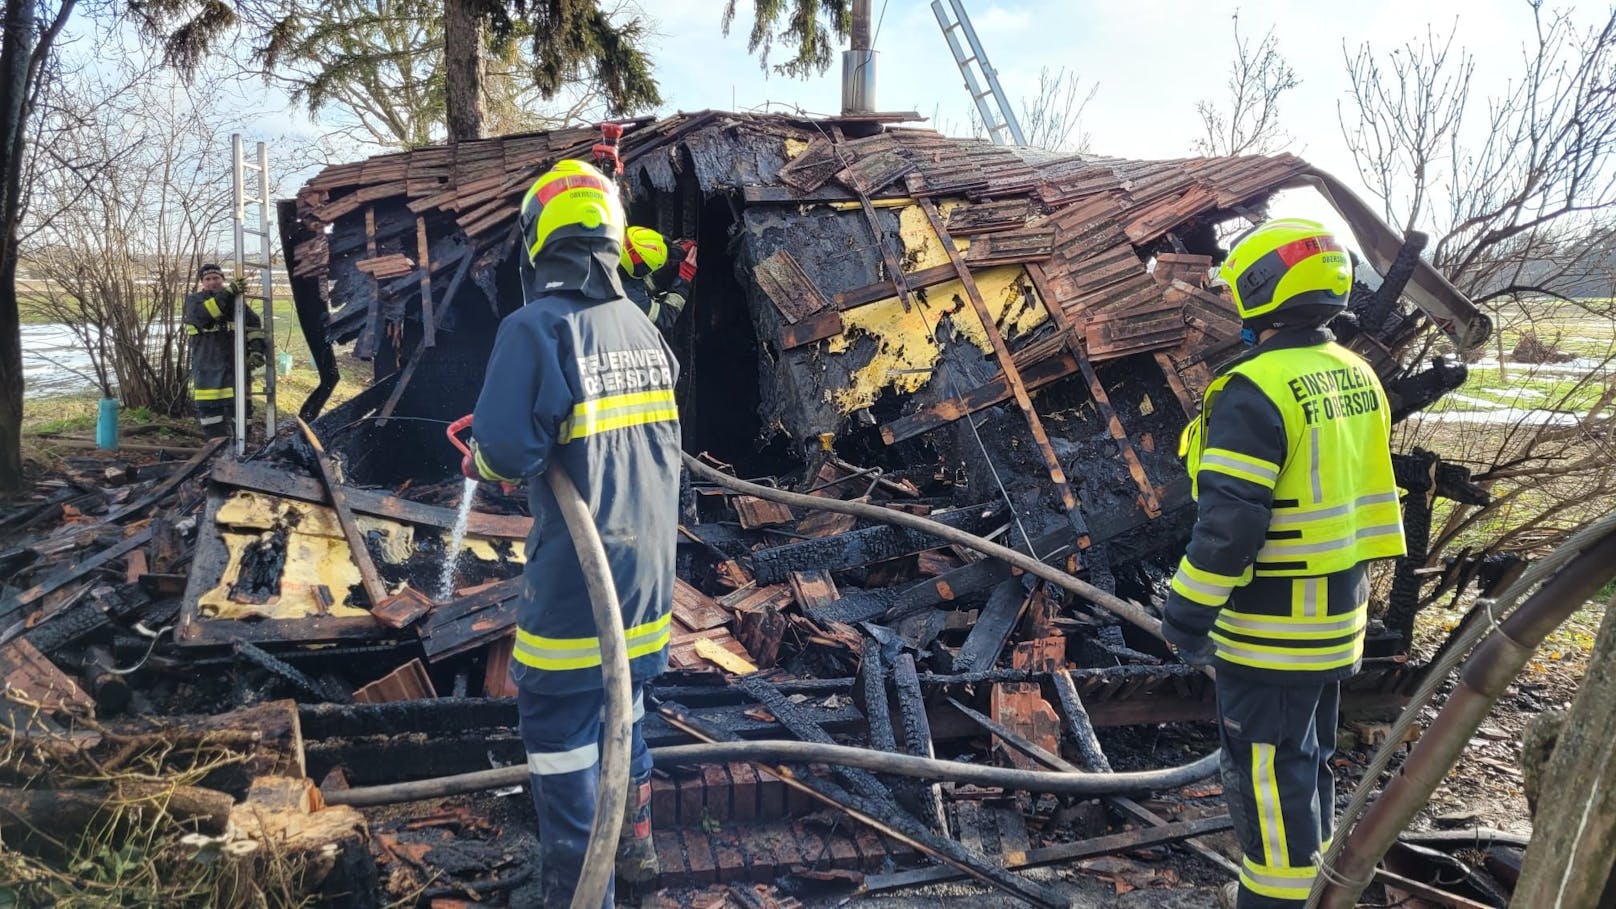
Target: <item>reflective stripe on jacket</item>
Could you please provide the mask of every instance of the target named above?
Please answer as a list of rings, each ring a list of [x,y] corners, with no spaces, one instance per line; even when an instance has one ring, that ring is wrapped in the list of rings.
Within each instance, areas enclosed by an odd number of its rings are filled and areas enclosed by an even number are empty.
[[[1350,675],[1361,658],[1367,615],[1367,561],[1404,554],[1401,517],[1389,452],[1390,410],[1377,377],[1362,359],[1333,343],[1325,330],[1289,330],[1271,338],[1209,385],[1200,417],[1188,426],[1181,441],[1197,501],[1197,522],[1170,589],[1164,620],[1187,632],[1212,634],[1221,669],[1311,683]]]
[[[473,421],[477,468],[490,478],[526,478],[534,526],[529,538],[514,657],[524,689],[561,693],[601,688],[599,637],[578,557],[548,484],[536,478],[553,465],[565,469],[590,505],[616,584],[635,681],[644,681],[665,670],[670,638],[680,471],[680,428],[673,393],[678,366],[655,327],[623,296],[600,300],[566,290],[536,295],[500,323]]]
[[[183,305],[182,320],[190,340],[193,399],[200,404],[233,400],[235,396],[235,348],[234,325],[236,298],[227,290],[212,292],[203,290],[187,295]],[[247,305],[242,314],[247,327],[246,340],[248,349],[262,351],[264,344],[264,334],[259,316]]]
[[[1252,567],[1255,576],[1320,576],[1366,561],[1405,554],[1399,499],[1390,457],[1390,408],[1378,377],[1363,359],[1332,341],[1318,346],[1273,348],[1235,366],[1208,386],[1200,418],[1186,429],[1185,457],[1197,493],[1206,471],[1216,472],[1272,489],[1272,515],[1264,543]],[[1287,452],[1283,464],[1235,449],[1209,446],[1205,427],[1215,399],[1237,376],[1247,379],[1273,404],[1283,424]]]

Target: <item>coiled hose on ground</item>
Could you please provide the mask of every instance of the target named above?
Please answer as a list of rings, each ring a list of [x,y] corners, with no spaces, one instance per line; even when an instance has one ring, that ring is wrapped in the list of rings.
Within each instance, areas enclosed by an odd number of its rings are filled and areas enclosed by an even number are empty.
[[[1216,751],[1192,763],[1153,771],[1082,774],[1020,770],[917,757],[846,746],[790,741],[752,741],[675,746],[651,750],[658,764],[716,763],[730,760],[816,762],[855,767],[893,775],[1067,795],[1092,796],[1183,787],[1217,773],[1220,754]],[[739,492],[802,508],[831,511],[919,530],[997,558],[1085,598],[1159,638],[1161,623],[1138,605],[1119,598],[1022,553],[926,518],[877,506],[788,492],[735,479],[685,455],[685,463],[694,476]],[[432,798],[515,785],[525,781],[525,767],[510,767],[417,781],[333,791],[326,797],[331,804],[376,805]]]

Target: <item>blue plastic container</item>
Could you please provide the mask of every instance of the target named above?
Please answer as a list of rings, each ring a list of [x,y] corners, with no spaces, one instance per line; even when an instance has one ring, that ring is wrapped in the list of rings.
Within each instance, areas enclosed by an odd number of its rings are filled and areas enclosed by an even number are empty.
[[[104,398],[99,401],[98,419],[96,429],[96,438],[97,448],[103,450],[116,450],[119,444],[119,400],[112,398]]]

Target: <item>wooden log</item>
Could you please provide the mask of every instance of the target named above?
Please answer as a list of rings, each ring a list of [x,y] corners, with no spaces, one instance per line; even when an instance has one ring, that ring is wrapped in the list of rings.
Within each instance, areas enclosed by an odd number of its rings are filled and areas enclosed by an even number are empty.
[[[199,832],[221,834],[226,828],[234,800],[229,794],[201,787],[176,785],[158,780],[118,779],[114,785],[86,789],[0,788],[0,834],[11,848],[38,838],[48,838],[67,844],[77,843],[86,832],[131,811],[166,813],[175,823]]]
[[[241,756],[241,760],[224,764],[197,782],[201,787],[234,794],[244,793],[254,778],[264,775],[304,775],[304,749],[297,704],[285,698],[215,715],[139,718],[103,723],[93,731],[84,731],[71,738],[19,726],[20,738],[37,757],[60,769],[114,773],[127,766],[144,765],[153,761],[183,763],[199,751],[231,751]]]
[[[301,777],[270,777],[255,779],[243,802],[233,807],[229,816],[231,826],[250,842],[259,844],[261,849],[242,852],[247,861],[239,877],[250,884],[243,893],[229,893],[218,905],[247,907],[262,904],[262,894],[254,894],[271,863],[297,871],[287,879],[296,896],[314,897],[321,904],[352,906],[361,909],[377,906],[377,867],[368,847],[369,835],[365,818],[358,810],[346,805],[327,806],[314,782]]]

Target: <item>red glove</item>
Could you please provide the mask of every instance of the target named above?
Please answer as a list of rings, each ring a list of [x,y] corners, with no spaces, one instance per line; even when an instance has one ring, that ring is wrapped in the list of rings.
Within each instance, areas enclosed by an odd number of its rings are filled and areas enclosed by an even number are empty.
[[[695,243],[688,240],[680,241],[685,250],[685,255],[679,266],[678,272],[679,278],[688,283],[692,283],[697,271],[697,247]]]

